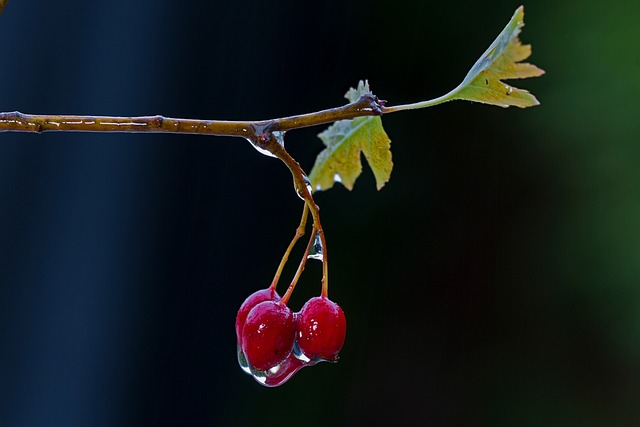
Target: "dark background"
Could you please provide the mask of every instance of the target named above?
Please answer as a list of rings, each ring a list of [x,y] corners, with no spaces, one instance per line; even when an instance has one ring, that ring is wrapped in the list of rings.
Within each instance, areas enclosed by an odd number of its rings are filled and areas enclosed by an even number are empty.
[[[341,187],[317,195],[329,244],[332,297],[347,313],[348,335],[340,363],[304,369],[280,389],[264,389],[239,370],[235,357],[234,313],[247,295],[269,284],[302,210],[285,166],[259,154],[244,140],[198,136],[103,134],[2,134],[0,145],[0,426],[266,426],[413,425],[446,426],[640,426],[640,229],[639,4],[636,0],[527,2],[524,41],[535,45],[531,61],[548,72],[542,78],[512,83],[535,92],[543,106],[522,111],[461,102],[384,117],[396,164],[390,183],[378,194],[367,166],[352,193]],[[0,18],[0,111],[52,114],[139,115],[228,119],[265,119],[342,105],[344,91],[366,77],[377,95],[395,104],[437,97],[454,87],[504,26],[519,3],[507,1],[277,1],[12,1]],[[288,133],[286,146],[308,171],[321,147],[316,128]],[[319,291],[320,263],[312,262],[292,300],[294,310]],[[294,268],[286,269],[284,287]]]

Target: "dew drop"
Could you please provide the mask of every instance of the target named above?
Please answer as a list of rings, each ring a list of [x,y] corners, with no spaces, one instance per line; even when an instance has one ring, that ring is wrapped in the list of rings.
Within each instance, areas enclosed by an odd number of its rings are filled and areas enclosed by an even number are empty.
[[[275,156],[270,152],[269,151],[262,148],[252,139],[250,138],[246,138],[255,149],[260,153],[266,156],[275,158],[277,156]]]
[[[253,378],[259,383],[267,387],[275,387],[283,384],[297,372],[305,366],[311,366],[316,363],[315,361],[306,362],[296,359],[293,354],[289,354],[288,357],[279,364],[265,371],[260,371],[250,366],[250,372]]]
[[[305,184],[309,193],[311,193],[313,192],[313,188],[310,180],[308,176],[304,175],[304,178]]]
[[[251,375],[258,383],[267,387],[275,387],[283,384],[301,369],[308,366],[312,366],[324,360],[321,359],[310,359],[304,355],[294,340],[294,347],[291,353],[279,364],[265,371],[259,370],[252,366],[248,363],[244,354],[240,348],[238,348],[238,358],[240,365],[244,371]]]
[[[267,378],[266,372],[262,371],[259,370],[250,365],[250,372],[254,379],[261,384],[265,386]]]
[[[311,359],[304,354],[300,348],[296,339],[294,342],[293,353],[294,357],[301,361],[305,363],[307,363],[311,361]]]
[[[321,238],[319,233],[316,233],[312,244],[307,257],[309,259],[315,259],[320,261],[324,261],[324,252]]]
[[[277,374],[281,369],[283,365],[282,363],[271,368],[267,371],[268,376],[273,376]]]
[[[310,195],[312,193],[313,189],[311,182],[308,176],[307,175],[303,175],[303,179],[306,187]],[[298,197],[302,199],[303,200],[305,200],[304,196],[296,187],[296,191],[298,195]]]
[[[237,354],[238,362],[243,371],[248,374],[251,374],[251,370],[248,363],[245,355],[241,347],[238,344],[237,349]]]
[[[333,178],[334,180],[334,182],[342,183],[342,180],[339,174],[335,173]]]
[[[284,136],[286,132],[284,131],[273,131],[272,133],[275,137],[277,141],[280,145],[284,147]]]

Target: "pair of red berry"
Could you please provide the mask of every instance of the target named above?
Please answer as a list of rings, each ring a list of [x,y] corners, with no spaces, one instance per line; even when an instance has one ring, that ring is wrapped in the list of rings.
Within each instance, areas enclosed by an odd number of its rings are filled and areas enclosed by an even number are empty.
[[[236,330],[238,346],[238,356],[240,364],[246,372],[250,373],[261,383],[270,386],[280,385],[303,367],[313,365],[321,361],[336,362],[346,336],[346,321],[342,308],[324,296],[314,297],[305,303],[300,312],[294,314],[281,299],[275,290],[270,288],[255,292],[246,299],[239,309],[236,319]]]

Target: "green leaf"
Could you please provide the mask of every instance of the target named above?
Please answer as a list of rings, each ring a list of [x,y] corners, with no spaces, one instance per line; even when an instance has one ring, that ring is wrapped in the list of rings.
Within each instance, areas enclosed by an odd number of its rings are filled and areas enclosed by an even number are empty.
[[[477,60],[460,85],[445,95],[431,100],[386,108],[384,113],[430,107],[450,100],[467,100],[505,107],[514,106],[524,108],[539,105],[537,99],[526,90],[516,88],[504,83],[502,80],[536,77],[541,75],[545,72],[534,65],[520,62],[531,56],[531,45],[522,45],[518,37],[524,24],[524,10],[521,5],[516,11],[507,25],[481,57]]]
[[[522,6],[516,10],[510,21],[497,38],[473,66],[451,99],[460,99],[485,103],[503,107],[516,106],[523,108],[540,104],[535,97],[527,91],[515,88],[502,82],[503,79],[517,79],[541,76],[545,72],[531,64],[519,62],[531,56],[531,45],[522,45],[518,37],[524,24],[524,11]]]
[[[314,191],[326,190],[332,187],[335,182],[340,182],[350,191],[362,170],[361,153],[365,156],[374,174],[378,190],[382,188],[389,179],[393,165],[391,158],[390,145],[391,141],[383,129],[380,117],[376,116],[370,116],[338,121],[318,135],[326,147],[318,156],[309,177],[312,183]],[[350,102],[354,102],[364,94],[370,92],[368,82],[360,81],[357,89],[351,88],[345,96]]]

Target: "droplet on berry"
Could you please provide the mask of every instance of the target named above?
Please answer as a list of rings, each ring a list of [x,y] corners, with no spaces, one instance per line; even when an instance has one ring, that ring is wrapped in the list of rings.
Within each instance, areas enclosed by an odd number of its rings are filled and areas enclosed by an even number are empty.
[[[297,337],[294,342],[293,353],[294,357],[301,361],[305,363],[307,363],[311,362],[311,359],[304,354],[300,348],[298,342]]]
[[[252,374],[255,380],[261,384],[268,387],[275,387],[283,384],[301,369],[307,366],[311,366],[318,362],[314,361],[304,362],[298,359],[291,352],[288,357],[279,364],[266,371],[253,370]]]
[[[346,319],[342,310],[338,305],[327,298],[320,296],[311,299],[305,303],[298,316],[297,335],[296,334],[297,343],[302,353],[308,358],[312,360],[318,359],[335,362],[344,343],[346,332]]]
[[[276,367],[290,355],[295,337],[295,327],[293,314],[287,306],[279,301],[264,301],[253,307],[247,316],[242,331],[242,349],[251,370],[266,371]]]
[[[244,372],[251,375],[251,370],[248,363],[246,359],[246,357],[242,349],[241,345],[237,345],[237,356],[238,362],[240,366]]]

